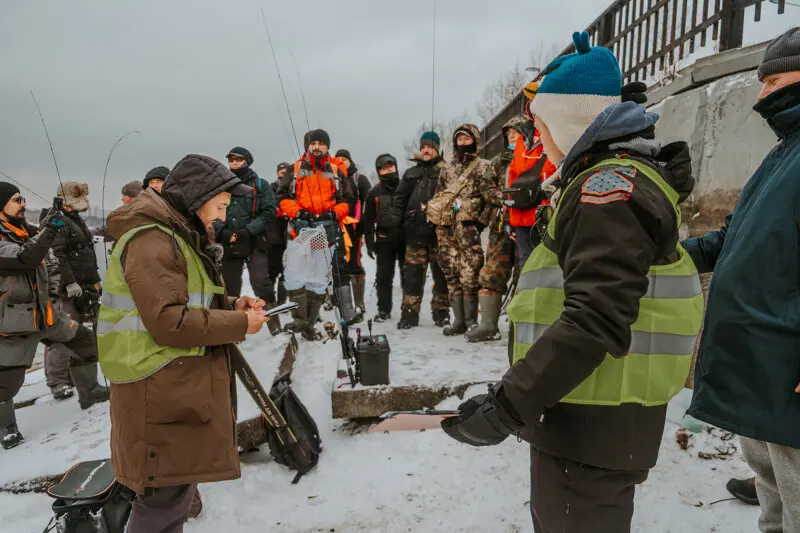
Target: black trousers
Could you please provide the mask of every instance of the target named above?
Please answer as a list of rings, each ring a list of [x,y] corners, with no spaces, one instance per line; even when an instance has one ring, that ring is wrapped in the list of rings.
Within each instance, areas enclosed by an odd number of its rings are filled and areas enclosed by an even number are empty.
[[[250,282],[256,297],[260,298],[273,305],[275,301],[275,291],[270,279],[268,255],[258,248],[254,247],[249,257],[229,257],[227,248],[222,262],[222,273],[229,296],[241,296],[243,266],[246,264],[249,272]]]
[[[401,288],[403,283],[403,271],[405,260],[405,246],[403,242],[377,242],[375,246],[376,256],[376,277],[375,284],[377,292],[378,306],[378,312],[391,313],[393,306],[392,298],[394,275],[395,277],[395,266],[399,267],[401,283]]]
[[[353,245],[350,251],[350,258],[348,262],[349,273],[353,277],[364,276],[365,272],[362,263],[362,250],[363,236],[354,228],[352,224],[347,224],[345,228]]]
[[[531,447],[531,498],[530,503],[535,533],[629,533],[634,507],[635,486],[647,480],[649,471],[622,471],[608,470],[557,457]]]
[[[269,277],[273,284],[283,275],[284,269],[283,257],[286,250],[286,244],[272,244],[267,252],[267,256]]]

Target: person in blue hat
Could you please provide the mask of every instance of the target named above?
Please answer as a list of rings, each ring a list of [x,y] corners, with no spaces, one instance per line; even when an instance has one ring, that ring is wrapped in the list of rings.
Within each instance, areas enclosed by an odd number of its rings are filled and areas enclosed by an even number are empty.
[[[658,117],[633,101],[622,101],[622,78],[617,60],[608,49],[590,46],[588,33],[573,35],[576,52],[551,62],[529,107],[548,157],[559,169],[543,186],[552,190],[550,211],[536,221],[545,236],[522,267],[517,290],[507,310],[514,327],[513,364],[499,383],[461,404],[460,415],[443,421],[443,430],[454,439],[475,446],[495,445],[514,433],[531,444],[531,512],[536,533],[621,533],[630,532],[636,486],[644,481],[657,460],[669,400],[682,389],[690,369],[694,344],[702,322],[703,298],[697,270],[678,240],[680,206],[693,189],[688,146],[683,142],[662,146],[654,139],[654,126]]]

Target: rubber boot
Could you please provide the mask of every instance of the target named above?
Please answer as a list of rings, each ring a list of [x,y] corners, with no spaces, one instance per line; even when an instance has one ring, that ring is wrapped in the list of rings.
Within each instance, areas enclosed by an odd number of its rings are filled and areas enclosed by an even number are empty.
[[[366,280],[365,276],[352,276],[351,281],[355,306],[360,309],[362,313],[366,313],[365,300],[365,296]]]
[[[478,307],[479,301],[477,293],[465,293],[463,298],[464,306],[464,312],[465,318],[464,318],[468,331],[477,327],[478,327]]]
[[[313,341],[322,339],[322,334],[316,330],[315,325],[319,316],[319,313],[325,301],[326,295],[324,294],[320,295],[308,290],[307,295],[307,303],[306,307],[307,319],[307,327],[302,331],[303,336],[306,340]]]
[[[298,334],[304,332],[307,328],[308,324],[307,305],[308,295],[306,289],[299,289],[297,290],[292,290],[287,292],[288,300],[297,303],[298,305],[292,312],[293,321],[285,326],[284,331]]]
[[[287,293],[285,285],[282,276],[281,277],[278,282],[277,287],[277,305],[281,305],[287,302]]]
[[[0,445],[4,449],[8,450],[17,446],[23,442],[24,438],[19,431],[16,421],[13,400],[9,400],[4,402],[0,402]]]
[[[341,316],[342,319],[347,321],[349,325],[357,322],[353,319],[359,314],[354,305],[353,296],[350,284],[345,284],[335,289],[335,295]]]
[[[104,402],[109,400],[109,393],[107,388],[99,384],[97,380],[98,363],[94,363],[70,368],[70,373],[78,395],[78,399],[81,409],[85,410],[95,404]]]
[[[59,401],[70,398],[74,395],[74,389],[67,384],[62,384],[51,388],[51,392],[54,399]]]
[[[405,330],[413,328],[418,326],[419,322],[419,314],[411,311],[401,311],[401,318],[396,327],[400,330]]]
[[[751,505],[759,505],[758,497],[755,486],[755,478],[743,479],[745,480],[732,478],[726,483],[726,489],[736,498],[746,504]]]
[[[481,321],[480,325],[466,333],[466,337],[469,342],[482,342],[500,339],[500,333],[498,328],[498,324],[502,302],[502,295],[496,293],[492,293],[487,295],[480,295],[479,299],[481,311],[480,315]]]
[[[452,324],[444,328],[443,333],[446,336],[462,335],[467,332],[467,327],[465,320],[464,299],[463,295],[460,295],[450,301],[451,307],[453,314],[454,320]]]

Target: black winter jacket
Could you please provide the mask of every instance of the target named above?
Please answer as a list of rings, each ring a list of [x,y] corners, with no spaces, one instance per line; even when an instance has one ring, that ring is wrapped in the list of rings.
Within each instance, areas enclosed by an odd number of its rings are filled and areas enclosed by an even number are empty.
[[[64,210],[64,226],[58,233],[52,244],[52,250],[58,260],[61,277],[59,292],[63,294],[66,286],[74,282],[84,287],[93,285],[101,280],[99,273],[92,233],[78,212]],[[50,211],[43,210],[40,221],[43,226]]]
[[[394,222],[394,218],[392,214],[394,198],[398,185],[393,186],[382,181],[371,189],[366,198],[362,219],[365,238],[368,249],[373,247],[376,242],[397,242],[402,240],[402,228]]]
[[[405,243],[411,247],[425,247],[437,245],[435,226],[427,221],[427,217],[424,208],[436,192],[440,171],[445,162],[440,156],[428,162],[415,158],[416,165],[406,171],[394,195],[392,217],[392,225],[399,228],[402,224]]]
[[[363,215],[367,198],[372,188],[372,185],[367,177],[359,172],[355,164],[351,164],[351,166],[348,170],[348,177],[352,182],[349,186],[355,191],[356,195],[348,200],[349,212],[351,217],[359,219],[359,215]],[[356,226],[356,235],[360,236],[364,234],[363,222],[359,222]]]
[[[276,216],[277,205],[272,187],[267,181],[259,177],[256,172],[248,168],[246,173],[239,178],[244,184],[253,187],[254,194],[241,197],[232,197],[230,205],[228,206],[225,223],[215,222],[214,227],[218,243],[222,244],[225,249],[244,246],[244,250],[251,246],[253,241],[259,237],[266,236],[268,228],[274,224]],[[231,233],[246,229],[250,238],[244,242],[237,241],[235,245],[230,244]]]

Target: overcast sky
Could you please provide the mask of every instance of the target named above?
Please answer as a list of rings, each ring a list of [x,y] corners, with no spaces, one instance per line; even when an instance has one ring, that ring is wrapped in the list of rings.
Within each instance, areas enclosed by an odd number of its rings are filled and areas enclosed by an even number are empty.
[[[333,149],[348,148],[361,166],[370,171],[379,152],[403,153],[403,144],[430,115],[433,0],[308,0],[304,1],[232,0],[4,0],[0,7],[0,168],[48,198],[56,192],[57,180],[44,133],[28,90],[33,89],[46,119],[63,179],[88,182],[93,203],[99,206],[103,170],[113,142],[128,130],[141,130],[120,143],[109,166],[105,208],[117,207],[120,186],[158,165],[172,166],[186,153],[200,153],[221,159],[236,144],[249,148],[255,156],[254,169],[272,181],[277,162],[296,159],[297,153],[284,128],[290,128],[259,8],[266,13],[299,140],[307,129],[296,73],[289,53],[294,55],[303,84],[312,127],[320,126],[331,134]],[[486,86],[520,61],[526,65],[531,48],[543,43],[567,46],[573,30],[585,28],[611,0],[571,0],[567,3],[536,0],[437,0],[436,117],[444,120],[476,107]]]

